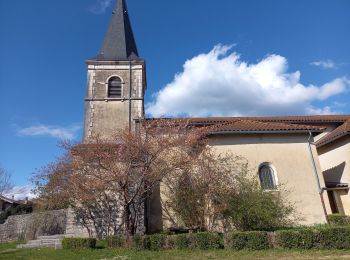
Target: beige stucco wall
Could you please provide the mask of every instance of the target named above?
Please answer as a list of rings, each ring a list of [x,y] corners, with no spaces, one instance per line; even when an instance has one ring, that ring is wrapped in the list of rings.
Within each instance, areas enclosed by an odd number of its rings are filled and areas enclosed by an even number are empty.
[[[331,182],[350,183],[350,136],[346,136],[336,141],[324,146],[320,147],[318,150],[322,171],[323,171],[325,175],[325,179]],[[349,192],[343,191],[338,193],[342,202],[344,213],[350,215],[350,197]]]
[[[229,151],[237,155],[245,157],[248,161],[251,167],[255,168],[256,173],[261,164],[267,162],[272,164],[277,173],[278,183],[283,185],[289,192],[287,195],[290,202],[294,203],[297,211],[303,219],[299,224],[306,224],[325,223],[326,220],[324,214],[318,191],[317,183],[315,178],[307,141],[308,139],[308,134],[291,134],[287,135],[277,134],[273,135],[269,134],[257,134],[251,135],[237,134],[235,135],[223,135],[212,137],[209,144],[219,153],[223,153]],[[312,146],[313,152],[315,158],[318,172],[321,173],[320,165],[317,156],[316,148]],[[320,176],[321,185],[324,186],[324,182],[322,176]]]

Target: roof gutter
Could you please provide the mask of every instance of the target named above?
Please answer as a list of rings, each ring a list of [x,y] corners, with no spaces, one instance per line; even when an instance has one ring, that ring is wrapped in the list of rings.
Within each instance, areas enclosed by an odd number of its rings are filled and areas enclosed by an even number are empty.
[[[323,210],[327,223],[329,223],[327,210],[325,204],[323,194],[326,189],[325,187],[322,187],[320,181],[319,176],[317,170],[315,159],[313,155],[311,144],[313,144],[311,141],[312,137],[312,133],[313,132],[309,131],[308,146],[309,150],[310,158],[311,159],[315,178],[317,183],[318,189],[319,194]]]
[[[212,135],[219,135],[238,134],[269,134],[273,133],[274,134],[293,133],[319,133],[323,131],[319,130],[286,130],[270,131],[267,130],[263,131],[231,131],[213,132],[209,134]]]

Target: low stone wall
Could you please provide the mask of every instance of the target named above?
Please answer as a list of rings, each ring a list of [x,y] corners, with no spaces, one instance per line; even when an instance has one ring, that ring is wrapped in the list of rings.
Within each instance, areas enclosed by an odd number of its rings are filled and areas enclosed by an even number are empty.
[[[7,242],[25,239],[26,240],[31,240],[37,238],[37,236],[48,235],[65,234],[66,230],[67,222],[67,210],[57,210],[55,211],[40,212],[31,214],[11,216],[7,219],[5,223],[0,225],[0,242]]]
[[[5,223],[0,225],[0,242],[8,242],[20,240],[33,240],[40,236],[44,236],[59,235],[63,234],[67,237],[90,237],[88,236],[96,237],[93,226],[90,225],[91,234],[89,234],[87,229],[77,221],[76,216],[73,209],[67,209],[52,211],[37,212],[32,214],[11,216],[7,219]],[[138,232],[143,235],[144,232],[144,226]],[[143,222],[143,219],[139,220]]]
[[[68,209],[67,210],[67,217],[66,232],[66,236],[71,237],[84,237],[86,238],[90,236],[87,229],[77,222],[76,217],[74,212],[75,211],[70,208]]]

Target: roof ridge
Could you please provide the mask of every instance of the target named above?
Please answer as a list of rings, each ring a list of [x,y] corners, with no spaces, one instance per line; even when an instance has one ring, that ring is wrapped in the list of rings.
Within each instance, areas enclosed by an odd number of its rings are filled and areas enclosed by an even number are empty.
[[[324,115],[302,116],[262,116],[258,117],[254,116],[240,117],[204,117],[182,118],[180,119],[186,119],[190,121],[199,123],[200,122],[220,122],[236,120],[249,120],[268,121],[266,122],[273,121],[280,122],[289,121],[295,123],[304,122],[325,123],[329,122],[336,123],[341,123],[350,120],[350,115],[344,114],[346,115]],[[162,118],[162,119],[167,120],[176,120],[181,118]],[[145,120],[156,120],[160,118],[145,118]]]
[[[223,123],[222,125],[227,125],[236,124],[239,122],[255,122],[259,124],[265,125],[268,124],[281,125],[298,128],[303,127],[308,128],[312,128],[325,129],[325,127],[322,127],[310,125],[298,124],[294,124],[282,122],[270,122],[262,121],[254,119],[239,119],[236,121]]]
[[[325,129],[324,127],[309,125],[292,124],[277,122],[262,122],[258,120],[240,119],[242,120],[237,120],[233,122],[227,122],[222,124],[218,124],[213,126],[213,130],[218,131],[215,133],[226,132],[236,132],[240,133],[245,132],[252,132],[250,133],[259,132],[287,132],[289,131],[300,132],[300,131],[305,132],[310,131],[315,132],[321,132]]]

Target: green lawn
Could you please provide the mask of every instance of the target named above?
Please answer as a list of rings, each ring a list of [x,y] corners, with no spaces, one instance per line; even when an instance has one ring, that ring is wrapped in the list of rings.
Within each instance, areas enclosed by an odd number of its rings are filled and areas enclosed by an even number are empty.
[[[17,248],[16,247],[16,243],[0,243],[0,253],[1,253],[6,250],[13,249]]]
[[[350,250],[344,251],[298,251],[276,250],[272,250],[249,252],[245,251],[239,252],[230,251],[226,250],[208,251],[189,250],[181,251],[174,250],[157,252],[145,251],[124,250],[110,249],[80,250],[59,250],[47,249],[25,250],[15,250],[16,243],[12,243],[10,244],[0,244],[0,259],[13,260],[19,259],[38,260],[54,260],[58,259],[69,260],[87,260],[91,259],[98,260],[117,260],[140,259],[164,259],[168,260],[175,259],[191,259],[195,260],[208,259],[350,259]]]
[[[266,259],[310,259],[314,260],[321,259],[350,259],[350,249],[346,250],[297,250],[275,249],[256,251],[235,251],[226,249],[224,250],[210,250],[206,251],[202,250],[166,250],[157,252],[153,251],[139,251],[131,249],[113,249],[107,248],[107,240],[97,241],[97,249],[73,250],[36,249],[16,249],[17,242],[0,244],[0,259],[13,260],[19,259],[28,260],[90,260],[118,260],[141,259],[159,259],[172,260],[189,259],[193,260],[212,259]],[[343,238],[347,238],[349,234],[338,233]],[[330,240],[336,242],[339,240]]]

